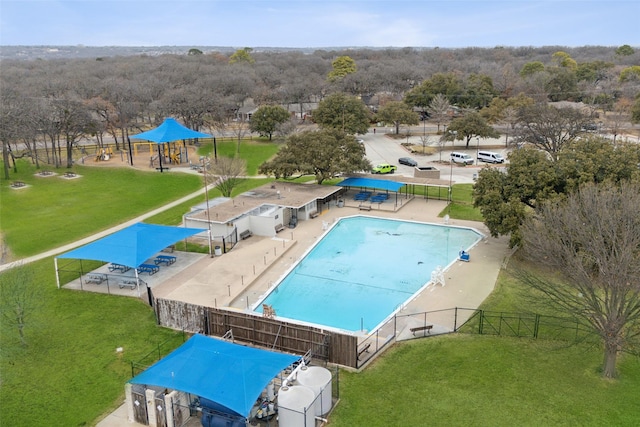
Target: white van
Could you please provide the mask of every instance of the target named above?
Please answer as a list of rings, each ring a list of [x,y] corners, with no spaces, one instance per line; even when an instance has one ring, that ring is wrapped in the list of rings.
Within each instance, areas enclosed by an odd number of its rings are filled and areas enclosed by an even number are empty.
[[[479,150],[477,159],[480,163],[480,161],[490,163],[504,163],[505,159],[501,154],[489,151],[480,151]]]
[[[450,155],[451,162],[465,164],[463,165],[473,164],[474,162],[473,158],[467,154],[458,152],[452,152]]]

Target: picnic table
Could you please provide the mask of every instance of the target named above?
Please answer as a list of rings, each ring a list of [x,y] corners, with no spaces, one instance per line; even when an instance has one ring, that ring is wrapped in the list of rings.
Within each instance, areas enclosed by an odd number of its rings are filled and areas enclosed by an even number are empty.
[[[152,275],[158,272],[160,268],[156,265],[148,264],[142,264],[137,268],[138,273],[143,273],[145,272],[150,274],[148,275]]]
[[[122,273],[123,273],[130,270],[131,268],[127,266],[115,263],[111,263],[108,267],[109,271],[113,272],[114,271],[119,271]]]
[[[105,274],[91,273],[87,275],[85,282],[88,283],[100,284],[104,281],[107,280],[107,275]]]
[[[157,266],[163,263],[167,265],[167,266],[172,264],[176,262],[176,256],[164,255],[159,255],[155,258],[154,262]]]
[[[121,289],[125,287],[129,287],[131,289],[135,289],[137,286],[137,281],[134,279],[123,279],[119,284],[119,286]]]

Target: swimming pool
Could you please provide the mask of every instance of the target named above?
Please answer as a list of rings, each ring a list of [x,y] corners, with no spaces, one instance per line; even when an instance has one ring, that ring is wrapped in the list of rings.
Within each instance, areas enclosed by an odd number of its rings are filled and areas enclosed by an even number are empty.
[[[350,331],[371,331],[427,285],[431,278],[431,273],[439,266],[445,268],[456,260],[461,249],[467,250],[477,243],[483,236],[474,229],[361,216],[340,219],[306,254],[297,264],[292,267],[264,298],[254,306],[254,311],[262,313],[262,304],[269,304],[279,317]]]

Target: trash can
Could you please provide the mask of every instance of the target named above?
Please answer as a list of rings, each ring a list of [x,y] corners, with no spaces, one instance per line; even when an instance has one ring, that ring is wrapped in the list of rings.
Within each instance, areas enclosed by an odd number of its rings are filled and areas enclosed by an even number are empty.
[[[221,246],[215,246],[214,250],[214,254],[217,256],[223,255],[222,254]]]
[[[338,200],[337,204],[338,208],[340,208],[344,207],[344,200],[340,199],[341,200]]]

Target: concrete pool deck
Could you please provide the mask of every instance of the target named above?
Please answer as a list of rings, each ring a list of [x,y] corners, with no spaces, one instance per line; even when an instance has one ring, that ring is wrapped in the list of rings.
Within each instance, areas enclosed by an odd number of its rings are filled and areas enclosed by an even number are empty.
[[[267,291],[323,234],[327,226],[342,217],[364,214],[362,215],[444,224],[444,220],[437,215],[446,208],[446,202],[416,198],[408,202],[397,212],[378,210],[363,212],[351,207],[332,207],[314,219],[300,222],[295,229],[286,229],[273,238],[254,236],[242,241],[230,252],[213,258],[206,257],[201,259],[167,280],[153,287],[154,296],[212,307],[228,307],[239,310],[245,310],[260,300]],[[444,273],[445,286],[431,286],[424,290],[403,308],[399,314],[419,313],[456,307],[477,308],[493,289],[501,267],[509,253],[508,238],[492,238],[483,223],[469,221],[449,220],[448,225],[472,227],[486,236],[470,250],[470,262],[457,261]],[[385,257],[383,250],[379,257]]]

